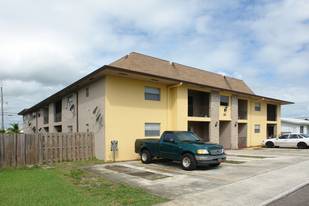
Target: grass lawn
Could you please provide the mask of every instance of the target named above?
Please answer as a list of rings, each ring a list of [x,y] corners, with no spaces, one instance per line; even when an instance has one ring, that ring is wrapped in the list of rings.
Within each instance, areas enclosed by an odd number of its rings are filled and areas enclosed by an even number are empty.
[[[7,205],[11,206],[20,205],[63,205],[67,206],[72,205],[105,205],[141,205],[141,206],[159,203],[165,201],[164,199],[154,195],[152,195],[138,188],[134,188],[126,185],[111,182],[102,177],[79,168],[95,163],[93,162],[80,162],[76,163],[63,163],[55,165],[53,168],[40,168],[8,169],[0,170],[0,205]]]

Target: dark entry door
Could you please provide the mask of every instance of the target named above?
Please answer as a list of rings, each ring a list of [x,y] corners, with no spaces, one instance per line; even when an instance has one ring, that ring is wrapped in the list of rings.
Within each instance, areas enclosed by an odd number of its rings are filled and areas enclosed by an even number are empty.
[[[238,148],[246,148],[247,146],[247,137],[245,136],[239,136],[238,139]]]
[[[267,125],[267,138],[271,138],[274,137],[275,133],[274,132],[274,125]]]
[[[246,148],[247,146],[247,124],[245,123],[239,123],[238,126],[238,148]]]

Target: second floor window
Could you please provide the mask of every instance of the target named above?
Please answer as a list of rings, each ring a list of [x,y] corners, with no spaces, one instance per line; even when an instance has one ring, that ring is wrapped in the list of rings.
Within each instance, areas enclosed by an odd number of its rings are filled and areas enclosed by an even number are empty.
[[[149,100],[160,101],[160,89],[158,88],[149,87],[145,87],[144,90],[144,96],[145,100]]]
[[[255,111],[261,111],[261,104],[259,103],[255,103]]]
[[[223,106],[229,106],[229,96],[220,96],[220,105]]]

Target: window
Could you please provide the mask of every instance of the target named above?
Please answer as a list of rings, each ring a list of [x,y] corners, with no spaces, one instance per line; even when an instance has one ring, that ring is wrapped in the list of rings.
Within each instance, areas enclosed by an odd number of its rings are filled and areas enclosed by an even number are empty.
[[[256,133],[260,133],[260,125],[256,124],[254,127],[255,134]]]
[[[146,137],[153,136],[160,136],[160,123],[145,123],[145,135]]]
[[[86,97],[89,97],[89,88],[86,88]]]
[[[304,138],[309,138],[309,135],[307,134],[302,134],[301,136]]]
[[[283,135],[278,138],[280,139],[287,139],[289,135]]]
[[[160,90],[159,88],[145,87],[144,91],[145,99],[145,100],[149,100],[160,101]]]
[[[220,96],[220,105],[223,106],[229,106],[229,96]]]
[[[261,104],[259,103],[255,103],[255,111],[261,111]]]
[[[163,141],[166,142],[174,142],[175,140],[175,135],[172,133],[166,133],[164,136]]]
[[[289,139],[298,139],[298,135],[293,134],[295,135],[291,135],[290,134]]]
[[[304,126],[300,126],[300,133],[302,133],[303,135],[304,131]]]

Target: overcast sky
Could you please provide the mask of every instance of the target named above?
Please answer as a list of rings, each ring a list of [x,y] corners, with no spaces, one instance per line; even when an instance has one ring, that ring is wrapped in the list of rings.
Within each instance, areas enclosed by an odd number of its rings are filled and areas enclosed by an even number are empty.
[[[192,1],[184,0],[104,0],[90,1],[59,0],[47,1],[42,0],[32,1],[0,0],[0,80],[4,80],[6,124],[13,122],[21,122],[21,118],[7,115],[14,115],[22,109],[29,107],[60,89],[99,67],[133,51],[139,52],[184,64],[221,73],[243,79],[258,94],[293,101],[295,105],[283,107],[283,116],[290,117],[309,116],[309,0],[303,0],[233,0],[196,0]]]

